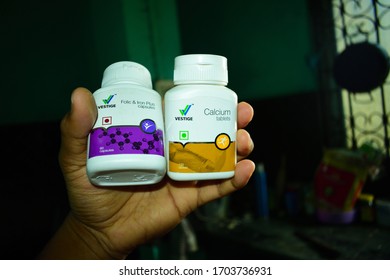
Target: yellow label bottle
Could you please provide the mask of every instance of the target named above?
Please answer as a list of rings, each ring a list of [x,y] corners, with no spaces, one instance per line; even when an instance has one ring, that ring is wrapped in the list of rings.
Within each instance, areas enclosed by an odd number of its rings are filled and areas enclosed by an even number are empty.
[[[166,141],[167,174],[171,179],[179,181],[194,180],[225,179],[233,177],[237,160],[236,151],[237,115],[237,96],[235,92],[226,87],[228,81],[227,60],[224,56],[205,54],[191,54],[175,57],[174,82],[175,86],[166,93],[164,99],[164,114]]]

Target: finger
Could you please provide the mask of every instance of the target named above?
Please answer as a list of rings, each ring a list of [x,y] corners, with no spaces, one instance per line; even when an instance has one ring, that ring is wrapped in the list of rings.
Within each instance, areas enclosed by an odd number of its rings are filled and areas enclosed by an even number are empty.
[[[71,98],[71,111],[63,118],[62,123],[61,132],[66,135],[79,139],[83,139],[87,137],[96,119],[97,113],[96,105],[92,94],[90,91],[84,88],[78,88],[73,91]]]
[[[255,165],[253,161],[246,159],[237,163],[235,170],[235,174],[233,178],[229,180],[223,180],[220,184],[216,185],[202,186],[199,190],[200,198],[198,202],[198,207],[213,200],[221,198],[234,192],[246,186],[250,179],[255,169]]]
[[[245,102],[241,102],[238,104],[237,111],[237,123],[238,129],[243,128],[244,128],[252,121],[254,114],[254,110],[252,106],[249,103]]]
[[[237,132],[237,160],[239,161],[249,156],[252,152],[254,148],[254,144],[252,139],[250,135],[247,131],[243,129],[239,129]]]
[[[242,188],[247,185],[255,169],[255,165],[253,161],[246,159],[237,163],[235,171],[235,174],[231,182],[234,191]],[[229,192],[229,186],[225,187],[227,192]]]
[[[87,137],[96,120],[97,114],[97,110],[93,96],[90,91],[84,88],[78,88],[73,91],[71,98],[71,109],[69,113],[65,115],[61,122],[61,140],[60,159],[71,158],[85,162],[85,158],[78,158],[84,155],[87,145]]]
[[[219,197],[223,197],[243,188],[247,185],[255,169],[255,165],[253,161],[246,159],[237,163],[235,170],[235,174],[233,178],[231,180],[225,181],[219,186],[219,194],[217,198]]]

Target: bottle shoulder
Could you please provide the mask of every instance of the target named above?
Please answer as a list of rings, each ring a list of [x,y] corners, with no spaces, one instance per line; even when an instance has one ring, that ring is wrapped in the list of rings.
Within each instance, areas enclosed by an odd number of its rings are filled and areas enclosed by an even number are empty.
[[[117,92],[126,92],[126,90],[129,90],[129,94],[135,94],[140,93],[144,94],[153,95],[161,97],[161,96],[158,92],[153,89],[152,89],[134,84],[120,84],[116,85],[113,85],[100,88],[93,92],[93,95],[98,95],[104,93],[109,93],[111,94]]]
[[[200,97],[211,97],[222,98],[226,99],[227,98],[231,98],[236,99],[237,95],[234,91],[225,86],[217,85],[201,85],[198,84],[194,85],[181,85],[175,86],[169,90],[165,93],[164,98],[166,100],[179,98],[179,99],[183,98]]]

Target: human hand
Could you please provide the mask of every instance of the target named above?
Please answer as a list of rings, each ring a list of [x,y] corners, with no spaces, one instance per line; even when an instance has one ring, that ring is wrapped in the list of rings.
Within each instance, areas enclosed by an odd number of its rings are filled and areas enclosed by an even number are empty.
[[[84,88],[77,88],[72,94],[72,102],[71,111],[63,117],[61,124],[61,146],[59,154],[59,161],[66,183],[71,210],[65,222],[65,227],[74,240],[81,239],[83,244],[83,248],[89,251],[82,254],[73,254],[69,252],[57,253],[58,258],[68,258],[72,257],[87,258],[124,258],[136,247],[170,231],[184,218],[198,207],[208,202],[225,196],[245,186],[253,173],[255,166],[252,161],[245,159],[253,150],[253,143],[248,132],[243,130],[253,118],[253,108],[247,103],[241,102],[238,106],[238,123],[237,142],[238,162],[235,169],[235,176],[228,180],[200,181],[179,182],[171,180],[166,176],[162,181],[154,185],[103,188],[92,185],[89,180],[86,173],[87,137],[95,122],[97,115],[97,109],[91,92]],[[52,241],[41,257],[50,257],[50,252],[57,241]],[[65,247],[61,250],[70,250]]]

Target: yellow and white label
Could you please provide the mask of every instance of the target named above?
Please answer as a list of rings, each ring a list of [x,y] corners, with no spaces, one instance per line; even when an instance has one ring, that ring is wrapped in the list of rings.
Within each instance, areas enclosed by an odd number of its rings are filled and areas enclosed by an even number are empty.
[[[230,100],[213,97],[202,97],[175,100],[175,102],[170,101],[165,103],[165,115],[166,133],[168,141],[168,170],[172,172],[187,173],[198,173],[221,172],[233,171],[236,163],[236,122],[237,118],[236,103]]]

